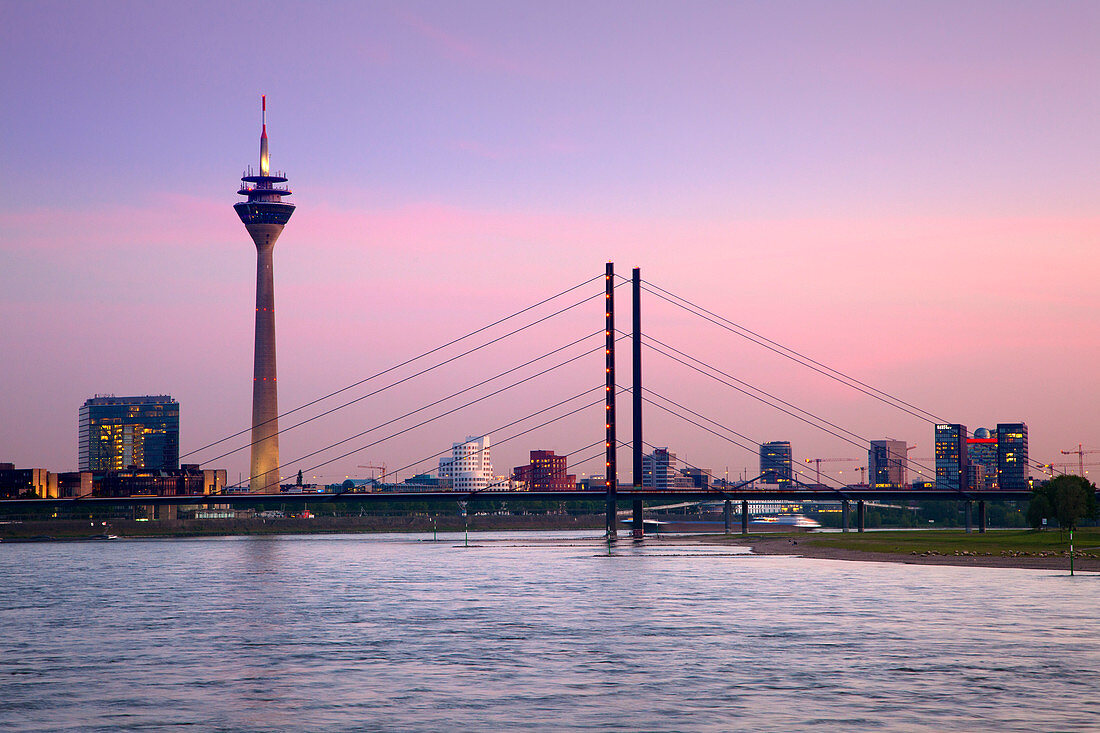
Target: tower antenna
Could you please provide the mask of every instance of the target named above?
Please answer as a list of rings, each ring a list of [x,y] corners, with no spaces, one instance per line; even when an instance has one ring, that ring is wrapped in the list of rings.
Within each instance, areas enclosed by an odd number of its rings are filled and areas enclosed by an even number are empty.
[[[266,131],[266,95],[262,95],[262,132],[260,142],[260,170],[261,176],[268,176],[270,171],[268,147],[268,139]]]

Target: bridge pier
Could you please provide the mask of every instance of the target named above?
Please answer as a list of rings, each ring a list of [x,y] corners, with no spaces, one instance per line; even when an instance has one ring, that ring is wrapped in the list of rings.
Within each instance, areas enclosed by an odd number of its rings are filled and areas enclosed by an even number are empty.
[[[965,500],[965,533],[972,533],[972,502],[969,500]]]
[[[633,513],[633,528],[632,535],[634,539],[640,539],[644,538],[644,509],[643,500],[639,499],[634,499],[632,503]]]
[[[842,505],[842,532],[849,532],[849,525],[850,503],[849,499],[843,499],[841,503]]]
[[[865,531],[865,503],[863,499],[859,499],[857,502],[857,531],[861,533]]]
[[[732,501],[727,499],[724,503],[723,511],[724,525],[724,533],[728,535],[732,533]]]
[[[986,503],[983,499],[978,502],[978,519],[979,533],[985,533],[986,529]]]
[[[748,535],[748,525],[749,521],[748,514],[748,504],[747,500],[742,500],[741,505],[741,535]]]

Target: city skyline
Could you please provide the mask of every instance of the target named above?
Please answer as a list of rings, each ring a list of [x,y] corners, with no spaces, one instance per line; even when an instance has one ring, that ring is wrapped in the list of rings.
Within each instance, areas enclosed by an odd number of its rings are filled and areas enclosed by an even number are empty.
[[[325,41],[327,56],[300,66],[235,73],[251,64],[245,9],[193,12],[172,8],[45,4],[5,5],[0,83],[11,104],[0,117],[15,146],[0,164],[8,189],[0,207],[0,351],[8,354],[0,383],[0,461],[67,471],[76,467],[76,408],[92,394],[173,394],[184,407],[180,453],[249,427],[252,271],[225,189],[254,156],[256,100],[268,94],[279,160],[307,195],[276,261],[282,409],[296,407],[602,272],[604,260],[642,268],[643,277],[849,374],[971,429],[1015,420],[1029,423],[1032,459],[1049,463],[1064,449],[1099,443],[1096,318],[1100,311],[1096,158],[1100,11],[1086,3],[892,7],[850,2],[829,7],[696,5],[675,14],[656,6],[583,6],[383,4],[365,8],[296,8],[267,21],[283,52]],[[805,373],[648,298],[643,315],[647,331],[720,364],[740,377],[873,439],[896,437],[932,456],[933,427]],[[674,383],[688,406],[707,408],[756,441],[790,440],[795,458],[860,455],[856,449],[716,388],[646,354],[647,383],[658,390]],[[321,427],[281,435],[285,461],[419,404],[421,394],[445,394],[498,370],[481,365],[457,367],[343,412]],[[498,402],[334,465],[333,478],[369,461],[402,465],[468,434],[484,434],[514,415]],[[646,438],[719,475],[755,465],[758,457],[647,409]],[[501,465],[520,466],[532,446],[567,452],[584,444],[575,423],[493,448]],[[599,358],[524,394],[525,413],[599,382]],[[527,342],[532,356],[601,326],[598,306]],[[247,450],[212,466],[247,475]],[[489,361],[501,369],[523,360],[500,350]],[[599,411],[587,416],[592,441],[601,438]],[[628,328],[628,298],[621,289],[619,328]],[[60,174],[84,184],[57,192]]]

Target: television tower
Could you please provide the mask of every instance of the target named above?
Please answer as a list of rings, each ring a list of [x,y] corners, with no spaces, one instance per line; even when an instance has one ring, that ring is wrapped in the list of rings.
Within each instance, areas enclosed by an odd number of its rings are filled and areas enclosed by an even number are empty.
[[[273,275],[273,248],[295,208],[294,204],[282,201],[282,197],[293,193],[284,184],[289,180],[278,171],[272,173],[269,164],[268,141],[266,130],[266,95],[262,99],[262,130],[260,140],[260,160],[259,175],[254,175],[251,166],[245,171],[238,194],[247,196],[247,200],[236,203],[234,208],[255,243],[257,250],[257,270],[252,435],[249,490],[255,493],[278,493],[280,486],[275,325]]]

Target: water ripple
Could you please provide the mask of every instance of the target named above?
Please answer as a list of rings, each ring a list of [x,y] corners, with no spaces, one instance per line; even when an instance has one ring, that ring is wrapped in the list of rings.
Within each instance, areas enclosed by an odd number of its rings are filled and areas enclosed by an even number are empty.
[[[348,536],[18,544],[0,550],[0,730],[168,730],[185,727],[216,731],[467,730],[839,731],[1090,730],[1100,713],[1092,682],[1100,672],[1100,626],[1092,584],[1043,571],[851,563],[757,556],[662,541],[598,554],[599,543],[578,534],[479,536],[476,548],[453,547],[460,537]]]

